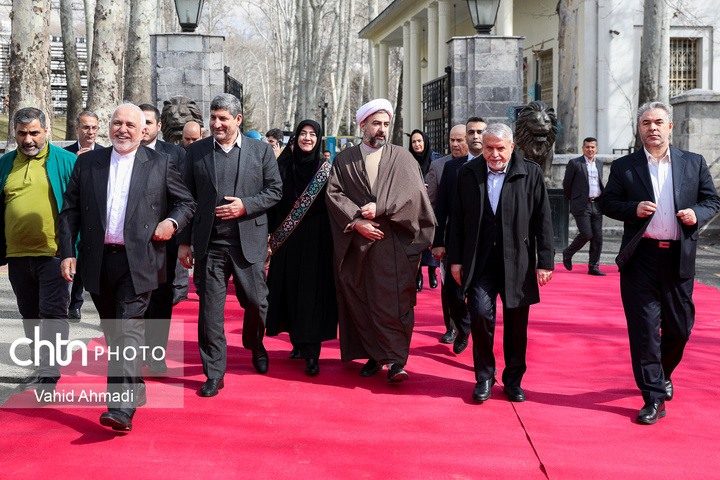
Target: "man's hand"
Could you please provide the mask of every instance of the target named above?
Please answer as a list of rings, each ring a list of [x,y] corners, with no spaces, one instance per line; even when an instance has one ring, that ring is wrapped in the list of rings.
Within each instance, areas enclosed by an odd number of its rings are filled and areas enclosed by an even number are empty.
[[[378,240],[384,238],[384,234],[381,230],[377,228],[379,224],[367,219],[360,219],[355,223],[354,230],[358,231],[362,235],[367,238],[373,241]]]
[[[537,276],[539,285],[542,286],[546,285],[552,278],[552,270],[542,269],[537,269]]]
[[[223,199],[233,202],[228,204],[216,207],[215,212],[216,216],[224,220],[236,218],[246,214],[246,209],[241,199],[236,197],[231,197],[227,196]]]
[[[153,241],[166,241],[170,239],[175,232],[175,227],[172,221],[165,219],[158,224],[155,230],[153,237]]]
[[[78,156],[83,153],[84,153],[91,150],[90,149],[89,147],[85,147],[85,148],[80,149],[77,153]]]
[[[451,272],[453,277],[458,284],[458,285],[462,285],[463,268],[461,264],[452,264],[451,267]]]
[[[71,282],[74,282],[74,276],[76,272],[77,259],[73,257],[69,257],[61,260],[61,272],[64,279]]]
[[[188,269],[193,267],[194,261],[192,250],[190,244],[179,244],[178,247],[178,258],[183,266]]]
[[[689,208],[678,211],[676,215],[685,225],[695,225],[697,222],[697,218],[695,213],[693,209]]]
[[[361,213],[364,218],[369,219],[374,219],[376,216],[376,204],[375,202],[371,202],[361,207]]]
[[[446,251],[445,247],[436,247],[431,250],[431,252],[433,257],[441,261],[443,261],[442,260],[446,253]]]
[[[643,201],[638,204],[637,211],[637,216],[640,218],[644,218],[648,217],[654,213],[657,209],[657,205],[650,201]]]

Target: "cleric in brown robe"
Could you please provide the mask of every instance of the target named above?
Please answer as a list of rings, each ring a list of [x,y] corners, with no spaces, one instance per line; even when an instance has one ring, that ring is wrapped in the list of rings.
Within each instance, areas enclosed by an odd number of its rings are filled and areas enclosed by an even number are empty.
[[[360,376],[372,376],[389,364],[388,381],[398,382],[409,378],[405,370],[414,323],[414,306],[416,302],[415,278],[419,265],[421,252],[431,244],[436,223],[418,164],[406,149],[385,143],[393,112],[391,102],[378,98],[361,107],[356,117],[363,133],[363,143],[342,152],[336,157],[327,189],[327,201],[334,244],[334,260],[340,331],[341,360],[369,359],[360,372]]]

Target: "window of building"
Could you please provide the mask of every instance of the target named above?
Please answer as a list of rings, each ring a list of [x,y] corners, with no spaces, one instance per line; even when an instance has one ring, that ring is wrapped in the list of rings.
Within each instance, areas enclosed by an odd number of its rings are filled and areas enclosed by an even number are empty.
[[[541,100],[550,107],[553,107],[553,53],[552,48],[539,53],[540,67],[540,81],[542,89],[541,92]]]
[[[672,97],[683,93],[691,89],[697,88],[698,82],[698,68],[699,38],[670,38],[670,45],[669,74],[670,75],[669,96]]]

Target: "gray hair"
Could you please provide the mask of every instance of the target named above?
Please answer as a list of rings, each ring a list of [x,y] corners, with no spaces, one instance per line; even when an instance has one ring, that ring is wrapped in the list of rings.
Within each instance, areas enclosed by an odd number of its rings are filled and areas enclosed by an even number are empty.
[[[39,120],[41,126],[44,130],[47,126],[47,122],[45,114],[40,110],[36,108],[32,107],[27,107],[17,111],[14,116],[13,121],[13,128],[17,130],[18,124],[27,125],[35,120]]]
[[[672,108],[661,102],[648,102],[639,107],[637,114],[637,125],[639,126],[641,122],[643,115],[648,111],[656,109],[660,109],[665,111],[667,116],[668,122],[672,122],[673,120]]]
[[[231,94],[227,93],[223,93],[216,96],[212,101],[210,105],[210,110],[227,110],[234,118],[242,114],[242,104],[238,98]]]
[[[482,133],[482,141],[485,145],[485,139],[486,135],[491,135],[501,139],[509,139],[510,143],[514,143],[514,139],[512,131],[508,125],[500,123],[491,123],[486,126]]]
[[[80,122],[80,118],[84,116],[89,116],[94,117],[99,123],[99,119],[98,116],[94,112],[88,111],[82,111],[77,115],[76,120],[76,124],[77,126]]]
[[[132,103],[127,102],[120,105],[113,110],[111,117],[111,124],[114,117],[117,111],[122,107],[130,106],[131,107],[140,113],[140,128],[144,128],[146,124],[146,117],[142,109],[136,105]],[[109,126],[112,128],[112,125]]]

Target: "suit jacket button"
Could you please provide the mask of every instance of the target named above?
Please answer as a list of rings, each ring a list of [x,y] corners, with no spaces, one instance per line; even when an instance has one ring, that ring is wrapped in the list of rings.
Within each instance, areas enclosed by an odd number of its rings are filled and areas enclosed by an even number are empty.
[[[146,229],[148,229],[149,228],[147,224],[145,224],[144,227]]]

